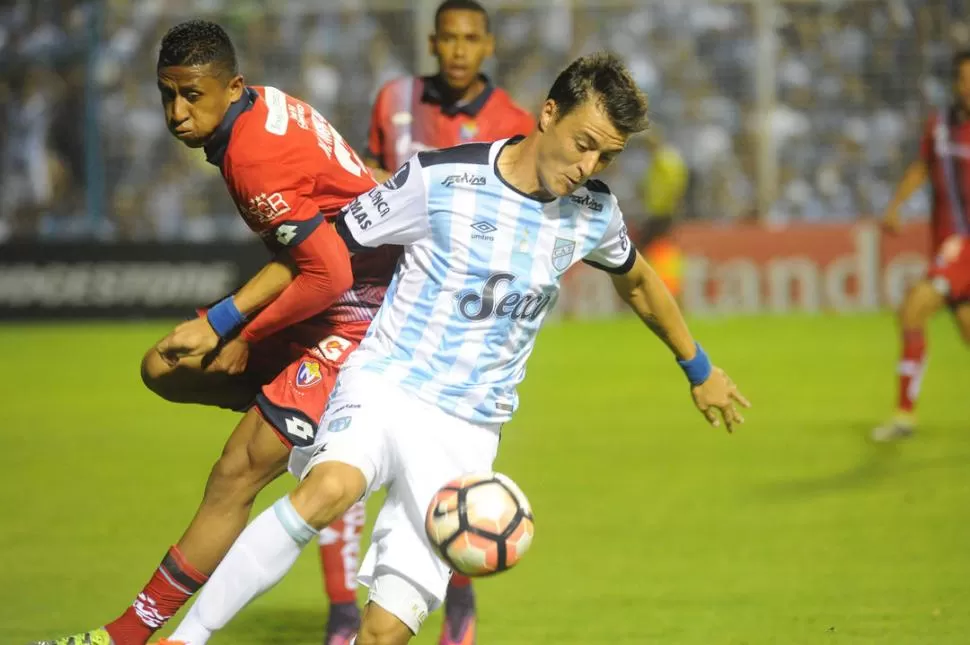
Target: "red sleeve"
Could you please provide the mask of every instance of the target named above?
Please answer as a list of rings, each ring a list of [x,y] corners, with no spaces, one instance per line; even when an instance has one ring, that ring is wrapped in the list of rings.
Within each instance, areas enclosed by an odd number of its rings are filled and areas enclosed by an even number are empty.
[[[927,120],[920,142],[920,157],[924,163],[929,163],[933,160],[934,150],[933,132],[936,124],[936,117],[932,117]]]
[[[306,319],[329,308],[333,302],[352,286],[353,280],[350,257],[347,247],[330,224],[322,222],[304,241],[288,250],[299,268],[299,274],[280,296],[261,311],[241,331],[242,339],[251,343],[267,337],[293,324]]]
[[[383,118],[385,98],[387,93],[386,86],[378,92],[372,111],[368,135],[368,141],[366,155],[369,159],[377,161],[382,168],[387,169],[387,165],[384,154],[384,146],[385,134],[383,130],[384,119]]]
[[[251,320],[242,331],[242,337],[251,343],[327,309],[353,283],[349,252],[331,225],[327,224],[312,197],[314,183],[311,177],[292,164],[266,162],[247,164],[234,164],[227,157],[226,174],[232,193],[252,228],[257,231],[272,250],[289,252],[299,270],[299,274],[280,296]]]

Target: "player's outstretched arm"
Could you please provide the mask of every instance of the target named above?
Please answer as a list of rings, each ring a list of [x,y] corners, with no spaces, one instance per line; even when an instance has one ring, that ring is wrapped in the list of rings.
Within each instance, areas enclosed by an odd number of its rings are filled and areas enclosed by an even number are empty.
[[[298,272],[295,262],[285,253],[280,253],[265,266],[231,297],[232,304],[239,313],[241,320],[245,320],[274,300],[292,283]],[[207,355],[217,347],[220,340],[220,336],[210,318],[206,316],[187,321],[179,325],[155,347],[167,364],[174,366],[182,359]],[[219,315],[217,311],[215,325],[219,324]],[[229,314],[234,320],[236,315]],[[221,303],[216,307],[227,305]]]
[[[690,381],[692,394],[696,405],[712,425],[719,427],[719,415],[723,418],[729,432],[744,421],[734,404],[750,408],[750,404],[723,370],[712,365],[700,345],[695,342],[675,301],[659,277],[640,254],[636,253],[635,259],[629,271],[621,274],[612,274],[613,285],[619,295],[655,334],[671,349]]]

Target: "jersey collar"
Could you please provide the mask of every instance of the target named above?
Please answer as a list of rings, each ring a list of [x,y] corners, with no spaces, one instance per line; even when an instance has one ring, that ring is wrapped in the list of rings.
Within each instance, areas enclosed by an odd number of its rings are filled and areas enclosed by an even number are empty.
[[[463,103],[444,103],[443,81],[439,75],[423,77],[423,87],[421,101],[434,104],[440,105],[443,113],[449,116],[455,116],[462,113],[475,118],[481,111],[495,89],[490,79],[484,73],[478,76],[485,82],[485,86],[478,96],[471,100]]]
[[[204,146],[207,161],[212,164],[221,167],[228,146],[231,133],[236,121],[240,115],[252,108],[258,95],[252,88],[246,87],[240,99],[231,104],[222,121]]]

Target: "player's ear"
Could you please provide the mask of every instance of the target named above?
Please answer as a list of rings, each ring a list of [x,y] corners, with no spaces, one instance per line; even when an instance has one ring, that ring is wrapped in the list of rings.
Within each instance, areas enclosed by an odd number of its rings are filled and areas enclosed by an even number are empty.
[[[231,102],[235,102],[241,98],[245,89],[245,84],[244,77],[238,74],[229,81],[227,86],[229,90]]]
[[[537,125],[537,129],[541,132],[545,132],[548,128],[554,124],[558,115],[558,108],[555,101],[552,99],[547,99],[544,103],[540,111]]]
[[[434,57],[437,58],[438,55],[436,49],[436,34],[433,30],[428,36],[429,54]]]

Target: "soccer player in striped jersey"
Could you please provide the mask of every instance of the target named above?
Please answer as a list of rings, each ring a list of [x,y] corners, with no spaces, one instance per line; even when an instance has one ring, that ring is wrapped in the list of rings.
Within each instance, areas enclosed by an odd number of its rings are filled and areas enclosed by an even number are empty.
[[[915,408],[926,364],[927,352],[926,329],[929,319],[944,306],[950,307],[965,342],[970,343],[970,80],[970,51],[956,54],[952,66],[954,99],[952,105],[929,118],[921,140],[919,157],[907,169],[883,218],[884,228],[891,233],[898,231],[900,224],[899,207],[929,178],[932,195],[931,233],[932,237],[932,260],[927,275],[908,292],[899,313],[902,351],[898,367],[898,394],[896,412],[890,420],[873,430],[872,436],[875,441],[889,441],[911,436],[916,428]]]
[[[462,143],[492,141],[517,135],[528,135],[535,127],[535,118],[516,104],[504,90],[493,85],[490,79],[480,72],[483,62],[494,53],[495,39],[486,10],[476,0],[445,0],[436,9],[434,31],[429,37],[429,46],[438,63],[438,73],[428,77],[413,76],[396,79],[381,87],[373,108],[365,162],[380,180],[385,179],[417,151],[451,147]],[[475,645],[477,626],[474,596],[469,578],[455,574],[450,583],[439,645]]]
[[[380,187],[352,202],[337,220],[337,230],[353,253],[389,244],[403,246],[405,251],[383,304],[359,349],[347,359],[313,447],[292,452],[289,470],[302,478],[295,491],[264,512],[242,533],[170,640],[189,645],[202,645],[248,602],[276,583],[295,562],[304,545],[355,501],[382,487],[389,489],[358,577],[371,590],[356,645],[404,645],[417,633],[426,615],[442,604],[451,571],[433,552],[424,533],[424,516],[438,487],[461,474],[491,470],[502,428],[518,407],[517,385],[521,382],[540,327],[556,302],[563,274],[580,260],[610,274],[618,294],[671,351],[685,372],[693,401],[710,423],[732,429],[743,421],[735,405],[749,405],[726,374],[714,366],[690,333],[672,296],[629,241],[618,202],[604,183],[591,178],[619,156],[631,136],[647,127],[647,100],[618,58],[600,53],[575,60],[554,82],[531,135],[416,154]]]

